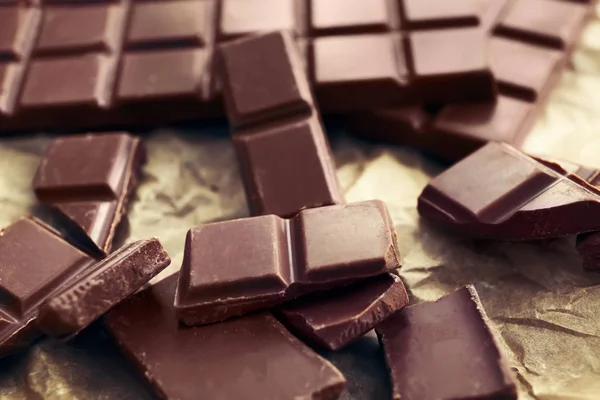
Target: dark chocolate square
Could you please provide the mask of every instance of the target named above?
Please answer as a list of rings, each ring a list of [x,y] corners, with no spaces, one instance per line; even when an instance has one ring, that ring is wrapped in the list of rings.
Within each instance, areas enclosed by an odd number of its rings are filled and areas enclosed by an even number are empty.
[[[286,30],[293,32],[298,32],[297,9],[297,4],[295,0],[222,0],[221,16],[218,28],[219,37],[227,39],[242,36],[250,33]]]
[[[209,29],[214,26],[210,20],[211,2],[202,0],[178,0],[180,1],[134,3],[129,30],[127,37],[128,48],[139,48],[170,45],[180,45],[203,46],[208,42]]]
[[[309,28],[312,34],[317,35],[348,34],[379,32],[387,32],[392,28],[393,18],[388,6],[389,2],[386,0],[308,0],[311,2],[310,6],[311,16],[310,14]]]
[[[111,38],[108,31],[116,28],[111,26],[120,11],[116,6],[100,5],[92,5],[77,7],[48,7],[44,10],[40,32],[35,48],[34,54],[45,54],[68,53],[91,51],[104,51],[109,50]]]

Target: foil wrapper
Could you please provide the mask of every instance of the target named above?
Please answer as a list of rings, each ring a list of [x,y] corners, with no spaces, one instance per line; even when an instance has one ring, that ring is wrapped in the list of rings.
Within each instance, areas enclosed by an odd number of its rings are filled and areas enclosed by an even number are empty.
[[[400,273],[410,290],[413,302],[434,300],[468,283],[474,283],[518,381],[521,399],[558,400],[600,399],[600,274],[585,273],[571,237],[532,243],[505,243],[471,240],[444,234],[420,219],[416,210],[417,198],[429,179],[443,170],[444,166],[411,149],[371,144],[349,138],[343,132],[329,131],[340,180],[349,202],[378,198],[387,202],[397,230],[403,265]],[[149,156],[142,182],[130,207],[124,241],[158,236],[173,259],[172,265],[152,282],[174,273],[181,265],[185,233],[190,227],[201,223],[242,217],[248,214],[234,154],[225,125],[215,125],[184,129],[160,129],[143,134]],[[128,367],[103,330],[101,320],[66,345],[44,338],[28,350],[0,361],[0,399],[87,399],[154,399],[152,392]],[[525,149],[533,154],[567,160],[600,168],[600,20],[594,19],[587,28],[572,63],[533,132],[525,142]],[[0,225],[5,226],[22,215],[39,212],[31,188],[31,180],[50,137],[37,135],[3,138],[0,142]],[[341,351],[324,354],[346,375],[349,385],[343,399],[372,400],[390,398],[389,380],[376,336],[372,332]]]

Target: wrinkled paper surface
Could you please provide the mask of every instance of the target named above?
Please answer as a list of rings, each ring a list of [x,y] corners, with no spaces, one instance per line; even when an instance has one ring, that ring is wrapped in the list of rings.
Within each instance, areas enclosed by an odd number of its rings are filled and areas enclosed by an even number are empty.
[[[332,128],[330,132],[340,179],[349,202],[378,198],[386,201],[394,220],[403,261],[402,276],[412,292],[413,301],[434,300],[468,283],[475,283],[519,382],[521,399],[600,399],[600,274],[584,273],[572,237],[534,243],[499,243],[468,240],[443,234],[419,219],[416,209],[417,197],[430,178],[442,171],[443,166],[410,149],[369,144],[352,139]],[[233,152],[224,125],[185,129],[160,129],[144,135],[149,155],[143,179],[129,213],[129,234],[126,241],[158,236],[173,259],[173,264],[154,281],[175,272],[181,263],[185,233],[191,226],[206,222],[241,217],[248,214]],[[130,370],[97,322],[68,346],[45,339],[26,352],[0,361],[0,399],[153,399],[152,393]],[[531,152],[600,167],[600,20],[594,20],[586,30],[580,47],[573,57],[574,70],[569,70],[525,146]],[[22,215],[36,211],[30,183],[49,138],[45,136],[0,139],[0,226],[5,226]],[[325,355],[342,370],[350,384],[343,398],[364,400],[389,398],[389,384],[380,349],[375,336],[370,334],[341,351]]]

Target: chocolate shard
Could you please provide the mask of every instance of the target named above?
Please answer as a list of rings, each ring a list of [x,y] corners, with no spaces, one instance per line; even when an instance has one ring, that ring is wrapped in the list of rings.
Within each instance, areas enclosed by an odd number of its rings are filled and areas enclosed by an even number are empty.
[[[109,252],[115,232],[137,183],[137,176],[145,157],[144,149],[139,139],[125,133],[112,133],[110,134],[92,134],[57,138],[50,145],[41,162],[33,182],[34,191],[41,202],[57,211],[57,219],[74,241],[95,255],[102,256]]]
[[[394,399],[411,400],[465,400],[470,399],[517,400],[516,383],[500,351],[488,326],[489,322],[475,289],[471,286],[467,286],[434,302],[410,306],[394,314],[378,326],[376,330],[384,349],[387,364],[390,372]]]
[[[528,240],[549,238],[600,230],[600,218],[596,216],[600,210],[600,192],[565,175],[506,144],[490,143],[453,166],[431,181],[421,194],[418,201],[418,210],[421,216],[443,227],[471,237],[504,240]]]
[[[0,356],[5,356],[26,345],[39,336],[40,332],[35,323],[38,316],[39,304],[59,290],[76,276],[84,272],[93,264],[94,260],[66,242],[46,225],[32,218],[22,218],[0,232]]]
[[[43,332],[51,336],[59,338],[71,338],[121,301],[134,293],[170,264],[170,259],[157,238],[142,240],[128,244],[119,249],[103,260],[96,263],[58,292],[44,301],[39,310],[38,325]]]
[[[190,328],[180,326],[172,302],[178,277],[171,276],[120,304],[111,311],[105,319],[108,330],[125,356],[130,360],[140,376],[144,377],[160,397],[168,399],[195,400],[200,394],[203,400],[232,399],[308,399],[333,400],[338,399],[345,386],[345,379],[335,367],[308,348],[286,330],[272,315],[265,313],[251,315],[216,324]]]
[[[296,335],[310,342],[331,350],[338,350],[372,329],[390,315],[404,307],[408,304],[408,296],[401,280],[398,276],[391,274],[385,274],[380,276],[359,282],[345,287],[305,296],[279,307],[276,312],[276,316]]]
[[[316,108],[296,45],[288,33],[272,33],[238,40],[222,46],[218,52],[222,74],[223,90],[230,123],[233,128],[233,141],[240,165],[249,206],[253,215],[274,214],[284,217],[291,217],[302,209],[344,203],[336,174],[335,163]]]
[[[357,280],[382,274],[400,267],[400,262],[393,225],[385,204],[379,200],[305,210],[289,221],[271,215],[214,223],[192,228],[188,233],[175,301],[175,308],[180,319],[187,325],[197,325],[219,321],[277,305],[307,293],[347,284]]]

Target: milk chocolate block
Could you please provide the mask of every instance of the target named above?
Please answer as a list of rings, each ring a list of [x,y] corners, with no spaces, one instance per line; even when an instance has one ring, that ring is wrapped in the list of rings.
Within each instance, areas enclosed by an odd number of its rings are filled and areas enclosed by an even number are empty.
[[[31,2],[16,0],[0,5],[0,82],[0,131],[85,129],[131,125],[153,125],[222,115],[219,85],[214,69],[214,49],[218,44],[250,34],[286,30],[307,46],[306,63],[321,106],[327,112],[365,110],[414,103],[416,97],[432,102],[448,99],[455,101],[491,100],[496,93],[492,80],[475,91],[452,91],[452,78],[467,79],[473,72],[463,66],[452,65],[453,72],[438,89],[422,97],[413,89],[406,70],[407,54],[399,39],[403,31],[398,2],[386,0],[170,0],[142,1],[120,0]],[[474,24],[473,11],[459,8],[456,13],[431,17],[436,21],[430,30]],[[468,47],[473,42],[449,42],[448,54],[484,54],[485,48]],[[445,0],[429,0],[433,8],[444,6]],[[444,56],[430,53],[424,47],[420,53],[443,60]]]
[[[298,50],[290,35],[285,33],[272,33],[238,40],[221,47],[219,53],[224,95],[230,122],[233,128],[233,139],[239,162],[249,205],[253,215],[273,214],[289,218],[302,209],[343,203],[343,196],[337,179],[335,165],[323,127],[313,99]]]
[[[203,400],[244,399],[276,400],[283,399],[309,399],[332,400],[338,399],[345,386],[345,379],[335,367],[315,353],[290,334],[274,317],[267,313],[255,314],[217,324],[188,328],[180,325],[172,303],[177,277],[171,276],[118,305],[107,316],[105,320],[109,332],[126,358],[130,360],[137,373],[152,386],[159,397],[166,399],[195,400],[200,396]]]
[[[290,221],[271,215],[208,224],[193,228],[188,232],[175,300],[175,308],[180,319],[187,325],[199,325],[223,320],[280,304],[304,294],[347,284],[357,280],[382,274],[400,267],[400,260],[397,248],[394,228],[384,202],[376,200],[352,204],[324,207],[302,211]]]
[[[394,399],[411,400],[466,400],[470,399],[493,400],[517,400],[516,383],[496,343],[488,325],[488,319],[474,287],[467,286],[436,301],[407,307],[388,318],[376,328],[385,352],[386,361],[390,372]]]
[[[398,276],[391,274],[384,274],[345,287],[305,296],[284,305],[277,309],[276,315],[290,330],[298,336],[310,342],[331,350],[337,350],[368,332],[390,315],[404,307],[408,304],[408,296],[401,280]]]
[[[58,212],[60,221],[78,243],[97,255],[102,256],[110,251],[116,228],[126,209],[129,200],[135,189],[142,164],[145,160],[145,153],[140,139],[125,133],[104,133],[62,137],[53,140],[42,159],[33,182],[34,191],[40,201]]]
[[[518,148],[522,145],[544,107],[552,91],[559,81],[583,29],[595,12],[596,1],[541,0],[481,0],[476,2],[482,29],[489,32],[487,48],[491,69],[498,83],[499,96],[496,101],[446,104],[437,111],[432,111],[427,102],[418,103],[426,110],[427,119],[416,124],[406,123],[411,120],[407,118],[418,104],[356,114],[347,122],[347,129],[358,135],[373,138],[383,138],[388,142],[420,148],[453,162],[458,160],[491,141],[504,141]],[[438,9],[427,9],[424,2],[422,15],[435,15]],[[469,2],[461,1],[456,4],[450,2],[444,7],[463,7]]]
[[[75,277],[88,270],[94,260],[76,248],[70,245],[47,226],[34,218],[22,218],[0,232],[0,356],[4,356],[26,345],[39,336],[40,332],[35,324],[40,303],[52,296]]]
[[[527,240],[551,238],[600,230],[600,192],[580,179],[576,180],[550,165],[541,162],[505,144],[490,143],[456,164],[431,181],[419,197],[418,210],[421,216],[442,227],[471,237],[504,240]]]
[[[142,240],[125,245],[103,260],[96,263],[58,292],[44,301],[39,310],[38,325],[43,332],[56,338],[70,338],[86,327],[121,301],[134,293],[170,264],[170,259],[157,238]]]

